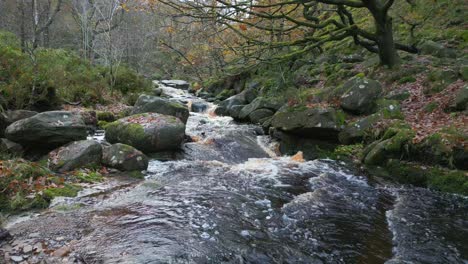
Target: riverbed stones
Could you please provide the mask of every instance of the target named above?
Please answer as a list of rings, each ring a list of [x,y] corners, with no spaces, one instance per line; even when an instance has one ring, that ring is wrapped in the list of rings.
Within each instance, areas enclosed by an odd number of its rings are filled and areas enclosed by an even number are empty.
[[[376,105],[376,101],[381,95],[383,91],[381,84],[378,82],[370,79],[362,78],[353,78],[347,82],[343,85],[342,89],[344,93],[341,97],[341,102],[340,104],[341,108],[352,113],[357,114],[371,113],[374,109]]]
[[[189,112],[188,108],[184,105],[180,103],[165,99],[155,96],[145,95],[141,95],[138,99],[132,111],[132,115],[144,113],[158,113],[160,114],[174,116],[178,118],[185,124],[189,116]]]
[[[131,146],[119,143],[103,148],[103,152],[102,163],[107,166],[117,169],[121,171],[142,171],[147,169],[149,162],[148,158],[142,152]]]
[[[46,149],[51,149],[68,143],[74,141],[86,139],[87,133],[85,124],[80,114],[64,111],[51,111],[40,113],[34,116],[17,121],[7,127],[5,134],[6,138],[10,140],[18,143],[26,147],[38,147]]]
[[[304,106],[299,106],[295,107],[284,107],[274,115],[270,126],[285,132],[295,134],[304,137],[337,141],[338,139],[338,134],[344,124],[344,115],[341,111],[330,108],[308,108]]]
[[[106,140],[111,143],[123,143],[134,147],[146,153],[151,153],[168,150],[178,149],[185,138],[185,125],[181,120],[173,116],[166,115],[155,113],[144,113],[123,118],[109,124],[106,128]]]
[[[100,164],[102,155],[102,149],[101,145],[97,142],[93,140],[84,140],[72,142],[53,151],[49,153],[49,165],[52,170],[60,172],[64,172],[86,167],[90,168],[98,166]]]
[[[264,108],[256,110],[249,114],[249,119],[251,122],[256,124],[261,123],[260,121],[265,119],[266,118],[273,116],[275,112],[269,109],[265,109]]]
[[[187,90],[190,86],[190,85],[187,81],[181,80],[162,80],[161,83],[166,86],[172,87],[174,88]]]

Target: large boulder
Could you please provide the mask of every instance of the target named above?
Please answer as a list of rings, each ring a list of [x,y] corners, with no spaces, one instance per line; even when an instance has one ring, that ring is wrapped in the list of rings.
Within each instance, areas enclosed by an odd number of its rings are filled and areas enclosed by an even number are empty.
[[[340,106],[345,110],[357,114],[370,113],[374,108],[376,104],[376,100],[381,96],[383,90],[381,84],[376,81],[364,78],[353,78],[347,82],[343,85],[342,89],[344,93],[341,97],[341,102]]]
[[[308,108],[304,106],[300,106],[298,107],[284,107],[274,115],[271,122],[271,126],[282,131],[299,135],[304,137],[336,141],[338,140],[338,134],[344,124],[344,115],[343,113],[332,108]]]
[[[262,108],[254,111],[249,115],[249,120],[253,123],[261,123],[260,121],[265,119],[266,118],[273,116],[275,112],[269,109]]]
[[[123,118],[111,123],[106,126],[106,140],[111,143],[123,143],[134,147],[146,153],[150,153],[167,150],[178,149],[185,138],[185,124],[177,118],[173,116],[164,115],[155,113],[144,113]]]
[[[464,111],[468,110],[468,84],[460,89],[455,93],[451,103],[449,107],[449,110],[458,111]]]
[[[26,147],[30,147],[34,148],[39,147],[45,149],[51,149],[68,143],[74,141],[86,139],[87,135],[86,126],[80,114],[78,114],[66,111],[53,111],[49,112],[44,112],[28,118],[20,120],[8,126],[5,132],[5,137]]]
[[[229,110],[229,115],[235,119],[239,119],[239,116],[241,111],[245,105],[236,105],[232,106]]]
[[[7,111],[6,115],[8,123],[10,124],[20,120],[34,116],[39,113],[35,111],[23,110],[13,110],[11,111]]]
[[[117,169],[121,171],[142,171],[147,169],[149,162],[148,157],[140,151],[131,146],[119,143],[104,148],[103,149],[102,163],[106,166],[111,167]]]
[[[429,41],[426,41],[420,46],[420,50],[421,54],[430,55],[441,58],[456,58],[457,56],[456,52],[454,49],[448,48],[441,44],[433,41],[427,40]]]
[[[284,102],[281,101],[277,99],[271,98],[257,97],[256,99],[249,104],[244,107],[240,112],[239,117],[241,119],[247,119],[251,113],[257,110],[262,109],[268,109],[274,112],[275,112],[279,109],[280,109]]]
[[[183,89],[185,90],[189,89],[190,85],[187,81],[181,80],[162,80],[161,82],[163,85],[179,89]]]
[[[53,151],[49,153],[49,165],[52,170],[60,172],[64,172],[86,167],[89,168],[99,166],[101,161],[102,155],[102,148],[100,144],[96,141],[92,140],[84,140],[72,142]]]
[[[144,113],[158,113],[160,114],[174,116],[178,118],[185,124],[189,116],[189,112],[188,108],[184,105],[180,103],[158,97],[154,96],[146,95],[141,95],[138,99],[132,111],[132,115]]]
[[[15,155],[21,155],[23,152],[23,148],[21,145],[9,140],[5,138],[1,138],[0,141],[0,152],[7,153]]]

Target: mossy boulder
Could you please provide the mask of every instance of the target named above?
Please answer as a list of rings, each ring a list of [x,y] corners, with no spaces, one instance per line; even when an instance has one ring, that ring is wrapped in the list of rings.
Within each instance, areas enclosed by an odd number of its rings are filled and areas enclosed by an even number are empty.
[[[439,43],[429,40],[421,44],[420,49],[421,54],[430,55],[441,58],[456,58],[457,56],[456,51],[453,49],[447,48],[443,45]]]
[[[255,100],[243,107],[239,114],[239,118],[242,119],[248,119],[249,115],[253,112],[260,109],[266,109],[270,110],[274,112],[281,108],[284,103],[281,99],[274,98],[257,97]]]
[[[341,100],[340,104],[341,108],[352,113],[358,114],[371,113],[375,108],[377,99],[381,96],[383,90],[381,84],[374,80],[363,78],[356,77],[352,79],[345,83],[341,89],[344,91],[343,95],[341,96]]]
[[[468,136],[462,132],[451,129],[446,129],[435,133],[427,137],[421,142],[412,147],[413,158],[428,164],[438,164],[453,168],[464,169],[468,169]]]
[[[10,140],[18,143],[25,147],[32,148],[52,149],[54,148],[68,143],[74,141],[86,139],[87,135],[87,128],[80,114],[64,111],[53,111],[49,112],[44,112],[31,117],[20,120],[8,126],[5,132],[6,138]]]
[[[271,122],[271,126],[285,132],[296,134],[305,137],[319,139],[326,139],[336,141],[338,140],[338,134],[341,130],[344,124],[344,113],[338,110],[331,108],[308,108],[304,106],[298,106],[294,107],[284,107],[274,115]]]
[[[56,171],[61,172],[71,171],[80,168],[91,168],[99,166],[101,161],[102,155],[102,149],[101,145],[97,142],[93,140],[84,140],[72,142],[53,151],[49,153],[48,160],[49,166],[52,170]]]
[[[141,95],[138,99],[133,109],[132,110],[131,115],[134,115],[144,113],[158,113],[160,114],[174,116],[178,118],[185,124],[189,116],[189,112],[188,108],[184,105],[180,103],[154,96],[146,95]]]
[[[119,143],[103,148],[103,152],[102,163],[107,166],[117,169],[121,171],[142,171],[147,169],[149,162],[147,156],[140,151],[131,146]]]
[[[396,158],[402,158],[408,155],[411,143],[415,135],[415,133],[410,127],[405,124],[401,122],[396,122],[394,125],[389,127],[384,133],[381,139],[374,142],[369,145],[364,149],[363,154],[363,160],[366,165],[382,165],[386,163],[389,159]]]
[[[235,119],[239,119],[239,116],[241,111],[244,107],[246,105],[236,105],[232,106],[229,110],[229,115]]]
[[[377,113],[372,115],[365,117],[359,120],[346,125],[343,129],[339,134],[339,139],[341,143],[346,144],[351,144],[358,143],[363,141],[366,134],[376,123],[383,119],[381,113]]]
[[[458,79],[458,72],[452,69],[444,69],[442,70],[435,70],[429,73],[427,77],[426,84],[424,91],[425,94],[431,94],[439,92],[443,90]]]
[[[6,115],[4,115],[4,114],[0,112],[0,137],[3,137],[5,132],[6,127],[9,125],[7,119]]]
[[[269,109],[259,109],[254,111],[249,114],[249,120],[253,123],[258,124],[256,123],[260,123],[260,121],[266,118],[273,116],[275,112]]]
[[[116,120],[116,119],[115,115],[111,112],[103,111],[98,111],[96,114],[96,116],[99,123],[99,121],[112,122]]]
[[[111,143],[123,143],[134,147],[146,153],[151,153],[160,151],[178,149],[185,138],[185,125],[181,120],[173,116],[164,115],[155,113],[144,113],[120,119],[107,125],[106,130],[106,140]]]
[[[458,90],[454,95],[451,103],[449,107],[449,110],[452,111],[464,111],[468,110],[468,85],[465,85],[465,86]]]

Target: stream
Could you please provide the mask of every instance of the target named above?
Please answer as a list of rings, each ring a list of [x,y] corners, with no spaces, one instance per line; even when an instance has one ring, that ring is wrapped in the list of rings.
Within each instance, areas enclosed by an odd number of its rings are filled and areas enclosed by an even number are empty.
[[[205,113],[191,113],[185,132],[194,140],[188,143],[169,161],[151,160],[145,179],[139,180],[116,176],[103,183],[93,185],[81,192],[77,198],[57,198],[48,210],[12,219],[5,225],[14,238],[11,242],[1,244],[0,253],[24,263],[392,263],[468,263],[468,197],[439,193],[424,189],[371,182],[366,177],[355,175],[343,164],[330,160],[303,161],[297,158],[280,156],[276,153],[274,143],[258,126],[236,123],[229,117],[219,117],[212,114],[215,106],[208,103],[210,107]],[[179,101],[190,104],[192,100],[201,100],[185,91],[162,86],[164,93]]]

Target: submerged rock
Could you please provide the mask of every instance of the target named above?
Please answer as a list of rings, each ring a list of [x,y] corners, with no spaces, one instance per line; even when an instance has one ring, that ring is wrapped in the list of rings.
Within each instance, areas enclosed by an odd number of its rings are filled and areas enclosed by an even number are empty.
[[[5,132],[6,138],[27,147],[38,147],[46,149],[52,149],[70,142],[78,140],[86,139],[87,134],[86,130],[86,126],[82,119],[81,115],[66,111],[53,111],[49,112],[43,112],[32,117],[20,120],[8,126]]]
[[[102,149],[101,145],[97,142],[93,140],[82,140],[73,142],[59,148],[49,153],[49,165],[52,170],[60,172],[71,171],[79,168],[99,166],[101,161],[102,153]]]
[[[160,114],[174,116],[178,118],[185,124],[189,116],[189,112],[188,108],[184,105],[180,103],[154,96],[146,95],[141,95],[138,99],[132,111],[132,115],[144,113],[158,113]]]
[[[285,132],[291,133],[305,137],[317,139],[322,139],[336,141],[338,140],[338,134],[344,124],[344,115],[343,113],[332,108],[317,108],[295,107],[285,107],[274,115],[271,122],[271,126]]]
[[[117,169],[121,171],[142,171],[147,169],[149,162],[148,157],[140,151],[131,146],[119,143],[118,143],[111,146],[103,148],[102,163],[107,166]]]
[[[345,110],[357,114],[370,113],[374,108],[376,104],[376,100],[381,96],[383,90],[381,84],[378,82],[373,80],[362,78],[353,78],[344,84],[342,88],[344,93],[341,97],[341,102],[340,106]]]
[[[106,140],[111,143],[123,143],[134,147],[146,153],[151,153],[165,150],[178,149],[185,138],[185,125],[177,117],[153,113],[144,113],[120,119],[110,124],[106,127]]]

